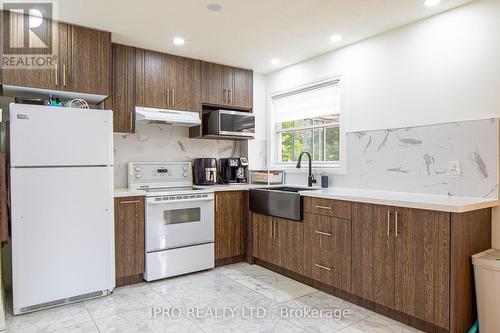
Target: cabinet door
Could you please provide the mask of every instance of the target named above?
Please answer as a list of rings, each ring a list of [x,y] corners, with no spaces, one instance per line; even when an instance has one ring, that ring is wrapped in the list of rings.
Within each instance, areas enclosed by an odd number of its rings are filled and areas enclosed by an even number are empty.
[[[273,253],[273,218],[268,216],[252,213],[253,227],[253,256],[261,260],[271,263],[277,263],[275,253]]]
[[[246,222],[246,193],[241,191],[219,192],[215,193],[215,259],[229,258],[232,257],[243,256],[245,249],[244,245]]]
[[[273,252],[276,257],[274,263],[279,266],[289,270],[300,274],[304,274],[304,269],[305,265],[304,260],[304,223],[295,221],[277,218],[274,218],[274,244],[275,248]]]
[[[235,72],[234,68],[227,66],[223,66],[222,71],[222,79],[223,97],[223,101],[222,105],[227,106],[232,106],[233,97],[234,91],[234,72]]]
[[[167,69],[168,64],[167,55],[151,51],[136,49],[136,101],[137,105],[156,108],[168,108],[169,100],[167,78]]]
[[[169,100],[170,104],[169,108],[176,110],[187,111],[200,112],[202,104],[201,101],[201,62],[197,60],[180,57],[170,57],[171,61],[169,61],[169,89],[170,96]]]
[[[392,308],[394,307],[394,224],[392,217],[390,207],[360,203],[353,203],[352,208],[352,230],[353,234],[352,251],[352,289],[354,294],[379,304]]]
[[[449,296],[450,248],[450,213],[412,209],[395,208],[396,213],[395,220],[395,247],[396,251],[395,268],[395,309],[402,312],[447,329],[449,325]]]
[[[222,87],[223,81],[223,76],[222,69],[224,66],[216,64],[206,62],[202,62],[202,103],[205,104],[218,105],[222,105],[225,98]]]
[[[349,291],[351,284],[351,248],[352,244],[351,233],[351,221],[337,218],[312,214],[305,214],[304,219],[306,230],[306,234],[308,238],[305,243],[307,247],[306,254],[306,260],[308,267],[306,267],[306,274],[310,277],[316,280],[343,290]]]
[[[111,55],[111,33],[77,26],[70,26],[68,43],[69,55],[67,63],[63,63],[63,81],[65,90],[87,93],[106,95],[110,95]]]
[[[135,129],[135,71],[135,48],[128,46],[113,43],[112,48],[113,61],[112,66],[112,94],[106,101],[106,108],[113,109],[113,128],[114,132],[130,133],[134,133]]]
[[[52,65],[44,66],[43,69],[37,69],[36,67],[23,69],[19,68],[11,69],[4,68],[0,73],[2,73],[1,83],[8,85],[46,89],[59,89],[58,74],[58,67],[57,60],[59,39],[58,28],[58,24],[50,20],[44,19],[44,25],[47,29],[45,33],[47,34],[51,33],[52,37],[51,42],[51,54],[44,55],[43,58],[55,61]],[[0,30],[4,28],[4,34],[10,34],[11,38],[10,44],[17,47],[24,45],[24,29],[23,24],[28,18],[18,13],[6,11],[1,11],[0,15],[3,15],[3,22],[9,23],[1,26]],[[5,54],[8,60],[9,54]],[[25,53],[20,51],[23,55]],[[39,43],[44,43],[40,41]]]
[[[117,281],[117,285],[122,284],[122,278],[142,274],[144,271],[144,257],[145,253],[144,240],[144,197],[124,197],[115,199],[115,272]]]
[[[234,83],[233,87],[231,91],[231,105],[238,108],[244,109],[251,110],[253,106],[253,71],[249,70],[234,68]]]

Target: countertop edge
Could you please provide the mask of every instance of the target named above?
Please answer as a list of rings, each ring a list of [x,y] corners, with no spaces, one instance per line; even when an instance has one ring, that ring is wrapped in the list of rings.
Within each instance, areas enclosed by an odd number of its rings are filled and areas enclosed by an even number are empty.
[[[301,191],[300,194],[305,197],[309,197],[329,199],[345,201],[358,202],[373,204],[393,206],[408,208],[429,210],[456,213],[463,213],[476,210],[495,207],[499,205],[499,200],[495,199],[487,200],[478,198],[478,203],[462,204],[446,204],[422,202],[414,202],[403,200],[396,200],[379,198],[359,197],[355,196],[321,193],[310,191]]]

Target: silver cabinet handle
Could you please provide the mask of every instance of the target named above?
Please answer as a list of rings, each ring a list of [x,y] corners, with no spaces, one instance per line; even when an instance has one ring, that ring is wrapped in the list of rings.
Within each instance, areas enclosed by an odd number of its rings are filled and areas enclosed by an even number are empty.
[[[333,235],[330,233],[322,232],[317,230],[316,229],[315,233],[318,234],[331,237]]]
[[[166,100],[166,102],[167,108],[169,105],[169,96],[170,98],[169,94],[169,90],[167,88],[166,90],[166,98],[165,96]]]
[[[390,212],[388,209],[387,214],[387,235],[389,238],[390,234]]]
[[[231,103],[232,101],[232,90],[228,90],[228,103]]]
[[[227,90],[225,89],[223,89],[223,103],[226,103],[227,101],[226,94]]]
[[[175,94],[174,89],[171,89],[170,92],[171,94],[170,99],[170,103],[172,103],[169,105],[173,107],[175,104]]]
[[[331,210],[333,208],[325,206],[316,205],[315,207],[319,209]]]
[[[331,268],[327,267],[317,264],[315,264],[315,266],[324,270],[331,271]]]
[[[131,204],[140,203],[140,201],[138,200],[134,200],[132,201],[121,201],[120,204]]]
[[[276,236],[276,220],[273,219],[273,240]]]
[[[130,111],[130,130],[133,130],[133,112],[134,114],[133,110],[131,113]]]
[[[398,234],[398,211],[395,211],[395,235],[397,238]]]

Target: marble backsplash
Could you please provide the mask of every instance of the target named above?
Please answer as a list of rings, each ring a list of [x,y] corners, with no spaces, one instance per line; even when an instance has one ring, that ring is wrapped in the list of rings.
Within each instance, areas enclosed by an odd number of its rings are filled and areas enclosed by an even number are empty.
[[[196,158],[210,157],[221,158],[234,156],[238,157],[245,153],[244,142],[200,139],[189,139],[189,131],[187,128],[175,127],[165,124],[156,124],[138,123],[136,126],[136,133],[132,134],[114,134],[114,183],[115,187],[127,187],[127,182],[128,162],[135,161],[191,161]]]
[[[499,119],[494,119],[448,123],[426,126],[363,132],[347,133],[347,175],[329,174],[329,186],[347,187],[447,195],[498,198],[499,130]],[[447,175],[448,161],[461,161],[462,177],[452,178]],[[290,172],[286,174],[287,183],[305,183],[307,175]],[[327,170],[315,169],[315,174],[318,181],[322,171],[328,174]]]

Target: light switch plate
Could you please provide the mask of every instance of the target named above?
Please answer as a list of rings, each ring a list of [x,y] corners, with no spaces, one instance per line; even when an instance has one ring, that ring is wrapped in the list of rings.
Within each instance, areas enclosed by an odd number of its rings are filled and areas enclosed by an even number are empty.
[[[449,161],[448,166],[448,173],[447,171],[448,177],[453,178],[461,177],[462,174],[461,163],[460,161]]]

